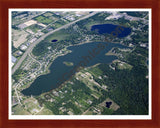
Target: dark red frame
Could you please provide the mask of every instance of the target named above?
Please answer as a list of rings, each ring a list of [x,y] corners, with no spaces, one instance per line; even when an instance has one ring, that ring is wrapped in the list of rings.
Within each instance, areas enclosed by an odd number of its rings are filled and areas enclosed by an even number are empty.
[[[158,0],[113,0],[109,1],[103,0],[51,0],[53,1],[45,0],[41,1],[35,0],[30,1],[28,0],[16,0],[12,1],[8,0],[0,0],[0,87],[0,128],[26,128],[30,127],[37,128],[35,127],[41,128],[62,127],[60,128],[73,127],[78,127],[82,128],[87,127],[87,128],[92,127],[97,127],[95,128],[104,127],[116,127],[121,128],[130,127],[153,128],[160,128],[160,109],[159,111],[160,105],[160,70],[159,66],[160,62],[159,52],[160,44],[159,46],[160,41],[158,40],[158,36],[160,36],[160,17],[160,1]],[[152,10],[152,119],[150,120],[9,120],[8,117],[8,60],[8,9],[11,8],[151,8]]]

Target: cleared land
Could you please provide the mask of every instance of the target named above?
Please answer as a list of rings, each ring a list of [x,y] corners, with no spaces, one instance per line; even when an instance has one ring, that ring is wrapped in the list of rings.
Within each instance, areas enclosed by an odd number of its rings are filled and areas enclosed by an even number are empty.
[[[27,41],[27,37],[29,34],[22,30],[22,31],[12,29],[12,34],[13,44],[15,48],[17,48],[26,41]]]
[[[114,101],[109,98],[108,97],[105,101],[100,104],[100,106],[106,107],[106,102],[112,102],[111,107],[110,105],[110,109],[113,109],[115,111],[121,107],[114,102]]]
[[[25,25],[30,26],[37,23],[37,21],[33,20],[29,20],[31,21],[28,21],[24,23]]]

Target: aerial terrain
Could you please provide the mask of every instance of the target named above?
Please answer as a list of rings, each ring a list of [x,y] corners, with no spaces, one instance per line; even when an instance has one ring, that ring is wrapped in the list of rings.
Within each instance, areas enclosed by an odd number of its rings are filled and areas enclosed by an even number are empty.
[[[11,107],[12,115],[149,115],[149,13],[145,11],[85,11],[11,11],[11,66]]]

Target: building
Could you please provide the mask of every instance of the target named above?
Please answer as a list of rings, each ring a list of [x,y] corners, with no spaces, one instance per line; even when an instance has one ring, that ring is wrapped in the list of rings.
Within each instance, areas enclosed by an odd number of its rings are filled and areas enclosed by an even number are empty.
[[[44,25],[46,24],[38,23],[38,25],[44,27],[44,28],[48,26]]]
[[[27,48],[27,46],[25,45],[21,45],[20,49],[22,50],[26,50]]]
[[[15,63],[17,60],[12,54],[12,63]]]
[[[32,43],[37,40],[37,38],[33,38],[28,42]]]

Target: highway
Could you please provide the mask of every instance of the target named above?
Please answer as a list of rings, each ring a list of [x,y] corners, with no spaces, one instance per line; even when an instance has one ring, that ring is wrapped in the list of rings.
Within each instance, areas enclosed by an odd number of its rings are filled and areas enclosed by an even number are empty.
[[[81,20],[83,20],[92,16],[96,14],[97,13],[99,12],[94,12],[90,14],[88,14],[88,15],[81,18],[72,22],[65,25],[56,29],[49,32],[41,37],[31,44],[22,56],[13,68],[12,70],[12,74],[14,74],[14,73],[20,66],[23,61],[27,56],[28,54],[32,52],[32,50],[39,42],[43,40],[48,36],[51,34],[53,34],[53,33],[65,28],[66,28],[75,23]]]

